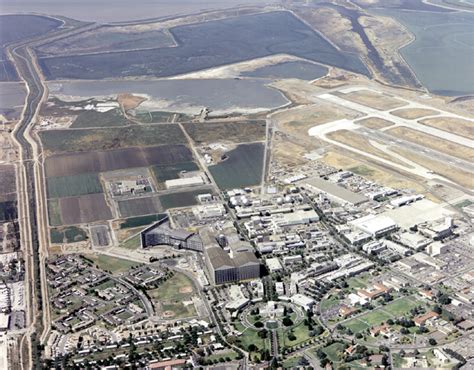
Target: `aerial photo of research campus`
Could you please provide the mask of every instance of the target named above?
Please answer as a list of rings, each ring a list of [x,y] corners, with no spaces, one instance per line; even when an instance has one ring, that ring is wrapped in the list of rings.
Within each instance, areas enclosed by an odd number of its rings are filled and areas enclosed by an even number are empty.
[[[0,370],[83,369],[202,369],[221,370],[280,369],[474,369],[474,0],[0,0]]]

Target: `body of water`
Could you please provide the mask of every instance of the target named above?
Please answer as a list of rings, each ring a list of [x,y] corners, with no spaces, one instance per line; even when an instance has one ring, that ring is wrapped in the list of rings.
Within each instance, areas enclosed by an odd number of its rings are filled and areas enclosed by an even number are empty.
[[[433,93],[450,96],[457,96],[474,94],[474,13],[461,12],[449,13],[420,12],[392,10],[379,10],[377,13],[393,17],[408,28],[416,37],[415,41],[400,50],[402,54],[422,84]]]
[[[257,69],[253,71],[243,73],[242,76],[258,77],[271,78],[275,79],[294,78],[305,80],[313,80],[325,76],[329,70],[325,67],[320,65],[302,61],[297,61],[295,62],[286,62],[274,65],[266,66]]]
[[[265,148],[263,143],[252,143],[248,144],[240,144],[237,148],[226,153],[227,159],[215,165],[209,167],[209,170],[218,186],[222,189],[242,188],[243,187],[254,186],[260,184],[262,177],[264,152]]]
[[[23,13],[29,13],[34,12],[43,14],[63,16],[79,20],[106,23],[166,17],[234,7],[240,5],[262,5],[276,2],[272,0],[154,0],[138,0],[131,2],[127,0],[8,0],[2,0],[0,4],[0,14]]]
[[[287,104],[288,100],[278,91],[265,85],[264,80],[211,79],[197,80],[113,81],[77,81],[58,83],[49,83],[50,94],[66,100],[79,100],[91,97],[101,97],[115,95],[121,93],[134,93],[148,96],[150,101],[143,103],[141,107],[143,109],[190,113],[192,114],[199,113],[202,108],[206,107],[215,112],[223,113],[230,112],[255,111],[271,109]]]

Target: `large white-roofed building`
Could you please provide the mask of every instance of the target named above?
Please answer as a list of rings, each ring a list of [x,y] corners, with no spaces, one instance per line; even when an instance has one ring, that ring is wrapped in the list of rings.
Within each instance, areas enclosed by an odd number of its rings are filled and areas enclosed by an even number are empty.
[[[384,215],[368,215],[355,220],[348,223],[357,229],[362,231],[375,237],[379,237],[390,233],[398,229],[398,225],[389,217]]]

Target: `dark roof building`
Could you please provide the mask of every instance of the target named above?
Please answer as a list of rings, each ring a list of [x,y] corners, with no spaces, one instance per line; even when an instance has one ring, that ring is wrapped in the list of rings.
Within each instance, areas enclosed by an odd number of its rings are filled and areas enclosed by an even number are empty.
[[[178,229],[171,229],[169,219],[170,218],[166,217],[142,231],[141,236],[141,244],[142,248],[146,248],[158,245],[168,245],[178,249],[185,249],[199,251],[203,251],[203,244],[200,236],[196,233]]]
[[[215,284],[221,284],[253,279],[259,278],[261,275],[261,266],[260,262],[253,252],[250,247],[244,246],[232,247],[229,252],[216,245],[208,247],[205,251],[206,255],[206,262],[212,279]]]

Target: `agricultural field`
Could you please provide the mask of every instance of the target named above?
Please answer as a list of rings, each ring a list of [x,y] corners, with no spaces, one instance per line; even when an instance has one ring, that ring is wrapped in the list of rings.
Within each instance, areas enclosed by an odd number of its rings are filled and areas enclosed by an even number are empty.
[[[48,198],[59,198],[84,195],[90,194],[101,193],[103,192],[102,186],[97,173],[84,173],[86,174],[68,176],[52,177],[46,179],[47,187],[47,194]]]
[[[61,224],[66,225],[70,225],[94,222],[99,221],[108,220],[112,218],[112,215],[110,209],[107,204],[103,194],[90,194],[77,197],[68,197],[59,199],[59,204],[61,219]]]
[[[254,143],[250,144],[240,144],[237,148],[226,153],[227,159],[215,165],[210,166],[209,170],[220,189],[229,189],[241,187],[254,186],[260,184],[262,177],[264,151],[265,149],[263,143]]]
[[[470,139],[474,140],[474,122],[472,121],[449,117],[436,117],[434,118],[430,118],[424,119],[419,122],[425,125],[466,137]]]
[[[116,57],[111,59],[108,53],[40,58],[39,63],[47,79],[97,79],[145,75],[163,77],[171,76],[271,55],[285,53],[368,75],[367,69],[358,57],[338,50],[316,32],[289,12],[277,11],[266,13],[233,17],[221,20],[198,23],[174,27],[170,31],[178,43],[178,47],[166,47],[114,53]],[[229,47],[229,45],[239,45],[239,47]]]
[[[173,208],[183,207],[187,207],[192,206],[197,204],[197,196],[201,194],[212,193],[212,188],[201,188],[197,190],[188,191],[184,191],[162,195],[159,198],[163,210],[167,210]]]
[[[114,109],[107,112],[100,112],[93,110],[87,110],[80,112],[70,127],[71,128],[85,128],[108,127],[124,126],[133,123],[128,120],[123,114],[120,109]]]
[[[67,176],[95,172],[101,172],[140,167],[146,167],[154,165],[170,165],[172,164],[191,161],[193,158],[192,154],[188,147],[183,145],[163,145],[161,146],[138,148],[139,147],[104,151],[97,151],[70,153],[66,153],[52,156],[47,158],[45,163],[46,173],[48,177]]]
[[[14,220],[18,218],[17,204],[16,200],[14,201],[10,201],[0,202],[0,222],[5,221],[9,221]]]
[[[88,152],[94,150],[104,150],[124,148],[139,146],[151,146],[171,144],[186,144],[186,138],[178,125],[170,124],[164,124],[160,125],[140,126],[133,126],[119,127],[111,129],[104,128],[73,130],[75,129],[39,131],[39,135],[43,145],[44,149],[48,155],[56,153],[71,152]]]
[[[14,165],[0,165],[0,202],[8,201],[12,201],[16,200],[16,178],[15,169]]]
[[[162,283],[158,288],[150,290],[147,292],[150,297],[160,312],[163,318],[173,319],[186,318],[196,315],[194,304],[192,303],[192,299],[196,294],[196,290],[191,280],[186,275],[175,272],[170,278]]]
[[[157,196],[152,196],[150,197],[141,197],[133,199],[122,200],[117,202],[119,210],[121,217],[126,218],[144,215],[154,215],[162,211],[163,209],[160,202],[160,198]]]
[[[265,140],[266,122],[263,120],[252,120],[250,121],[226,122],[183,123],[183,125],[186,131],[197,144],[220,142],[229,142],[236,143],[258,141]]]
[[[87,232],[81,228],[76,227],[72,226],[73,227],[53,228],[50,231],[50,237],[52,243],[71,243],[83,241],[87,240],[88,238]]]
[[[153,166],[152,168],[155,178],[158,183],[163,183],[168,180],[178,178],[180,173],[184,171],[186,172],[199,170],[199,168],[195,162],[183,162],[181,163],[177,163],[172,165],[162,166]]]
[[[48,207],[48,211],[49,225],[54,226],[58,226],[62,224],[61,213],[59,201],[59,199],[50,199],[47,201]]]

